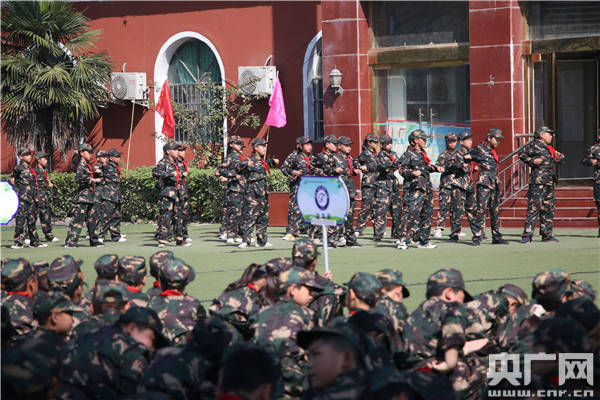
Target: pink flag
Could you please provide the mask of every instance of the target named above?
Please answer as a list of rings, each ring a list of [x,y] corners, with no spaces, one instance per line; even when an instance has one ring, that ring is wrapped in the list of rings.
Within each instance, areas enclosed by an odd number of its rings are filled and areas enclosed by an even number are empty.
[[[161,91],[158,103],[156,104],[155,111],[159,113],[163,118],[162,133],[169,138],[174,138],[175,130],[174,116],[172,104],[167,80],[165,80],[164,84]]]
[[[273,92],[270,97],[269,102],[270,109],[266,119],[266,124],[272,126],[279,128],[284,127],[287,121],[284,102],[281,85],[278,76],[277,76]]]

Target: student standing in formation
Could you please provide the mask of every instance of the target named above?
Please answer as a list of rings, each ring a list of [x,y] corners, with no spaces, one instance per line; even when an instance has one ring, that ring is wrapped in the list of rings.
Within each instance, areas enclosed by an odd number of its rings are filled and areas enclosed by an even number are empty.
[[[387,214],[389,210],[392,217],[393,230],[396,225],[396,231],[400,231],[401,205],[401,196],[400,185],[394,173],[400,168],[400,157],[392,150],[393,142],[391,136],[387,135],[383,135],[379,140],[381,145],[381,150],[377,157],[378,172],[375,182],[376,191],[375,200],[375,215],[373,241],[377,242],[381,241],[385,234],[387,222]]]
[[[337,176],[340,174],[336,172],[337,166],[337,162],[334,156],[337,152],[338,149],[337,144],[337,139],[333,134],[324,135],[323,142],[323,150],[315,156],[313,171],[316,175],[325,176]],[[336,227],[328,227],[328,242],[329,247],[335,247],[335,243],[334,243]],[[318,244],[322,244],[320,239],[315,238],[315,242]],[[319,235],[319,230],[314,230],[314,234],[315,236]]]
[[[101,235],[102,227],[108,216],[106,210],[106,203],[109,202],[106,190],[104,171],[105,166],[109,161],[107,152],[101,149],[96,151],[96,158],[97,162],[93,165],[93,177],[101,180],[94,185],[95,198],[94,211],[97,217],[96,224],[98,240],[103,243],[105,238]]]
[[[37,209],[43,232],[47,241],[52,242],[57,242],[60,240],[54,236],[52,232],[51,213],[49,199],[49,189],[54,186],[47,174],[47,168],[49,159],[49,155],[43,152],[38,152],[36,155],[37,165],[35,169],[37,175],[38,191],[38,195],[36,201]]]
[[[188,243],[192,242],[192,240],[188,234],[188,225],[191,219],[191,216],[189,202],[189,197],[188,184],[187,182],[189,174],[189,168],[188,164],[185,160],[186,152],[186,146],[182,143],[178,143],[178,156],[176,160],[181,171],[185,171],[186,175],[180,181],[178,188],[181,204],[180,210],[181,214],[180,218],[182,222],[182,229],[184,240]]]
[[[594,169],[594,182],[593,193],[598,215],[598,224],[599,226],[598,237],[600,237],[600,130],[598,130],[597,133],[596,143],[588,149],[584,158],[582,161],[583,165],[595,168]]]
[[[543,242],[559,242],[553,235],[554,197],[555,182],[557,177],[554,171],[554,164],[559,164],[566,158],[551,145],[554,132],[545,126],[535,131],[535,139],[519,152],[519,159],[531,168],[528,193],[528,204],[527,215],[522,236],[521,243],[530,243],[539,217],[540,221],[540,234]]]
[[[274,247],[268,241],[267,233],[269,204],[268,206],[268,184],[267,179],[271,173],[270,169],[279,164],[279,159],[265,159],[267,150],[267,142],[261,138],[253,139],[252,145],[254,150],[252,154],[248,159],[253,165],[248,167],[248,183],[244,205],[244,210],[243,242],[237,247],[242,248],[248,247],[251,243],[253,231],[256,227],[256,243],[257,247]]]
[[[105,213],[105,217],[102,224],[99,236],[103,238],[110,232],[112,242],[126,242],[125,235],[121,234],[120,227],[122,216],[121,203],[122,205],[122,197],[120,185],[123,178],[122,171],[119,165],[121,154],[119,151],[113,148],[106,152],[110,160],[104,165],[103,170],[105,185],[105,200],[103,203]]]
[[[438,196],[439,207],[437,221],[437,226],[433,236],[436,238],[442,238],[442,232],[445,228],[446,222],[450,214],[451,206],[453,200],[452,193],[452,188],[451,181],[454,173],[448,169],[448,165],[455,154],[458,141],[456,134],[452,133],[445,135],[446,149],[438,158],[435,164],[442,167],[446,170],[441,175],[440,180]]]
[[[38,185],[36,173],[32,166],[33,155],[31,149],[20,149],[17,153],[21,162],[15,166],[9,180],[14,187],[19,197],[19,208],[15,219],[14,244],[10,247],[14,249],[22,249],[28,232],[31,247],[47,247],[46,243],[40,243],[36,228],[37,210],[36,205],[36,201],[38,190]]]
[[[78,151],[80,161],[77,167],[75,181],[78,187],[74,200],[73,217],[69,227],[69,231],[65,243],[65,248],[70,249],[78,247],[78,241],[84,221],[87,227],[90,242],[90,246],[104,246],[98,239],[96,230],[97,218],[95,206],[96,200],[95,185],[101,182],[101,178],[95,178],[93,167],[90,163],[92,155],[92,147],[88,144],[80,144]]]
[[[471,156],[474,162],[479,163],[481,169],[477,183],[477,201],[479,209],[479,223],[481,227],[481,234],[472,240],[475,245],[477,240],[482,241],[483,229],[488,208],[489,207],[492,236],[492,244],[509,244],[503,238],[499,228],[499,208],[500,180],[498,176],[499,159],[496,149],[503,138],[502,131],[496,128],[488,130],[488,138],[471,151]]]
[[[401,158],[400,165],[401,173],[404,179],[403,214],[401,232],[397,247],[400,250],[406,250],[413,237],[419,242],[418,248],[431,249],[437,247],[429,241],[433,211],[433,194],[430,176],[430,172],[444,172],[443,168],[432,164],[425,152],[427,134],[421,130],[413,130],[408,137],[410,145]]]
[[[363,149],[356,159],[359,166],[364,167],[361,182],[361,208],[358,216],[357,225],[355,231],[357,238],[366,228],[368,219],[371,219],[374,224],[375,220],[375,208],[376,188],[375,183],[378,173],[378,165],[377,161],[378,157],[377,147],[379,143],[379,138],[373,133],[369,133],[366,137],[363,144]]]
[[[312,227],[305,223],[302,218],[297,202],[297,191],[301,176],[313,175],[315,158],[312,154],[312,139],[303,136],[296,139],[297,149],[289,155],[284,162],[281,168],[282,173],[289,178],[290,196],[288,212],[288,226],[285,234],[283,240],[295,241],[298,236],[303,229],[312,234]]]

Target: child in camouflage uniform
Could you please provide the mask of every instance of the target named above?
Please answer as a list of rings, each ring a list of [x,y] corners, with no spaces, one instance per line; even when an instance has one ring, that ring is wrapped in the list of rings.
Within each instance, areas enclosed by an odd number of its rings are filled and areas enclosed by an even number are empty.
[[[36,205],[42,229],[47,241],[53,242],[57,242],[60,240],[54,236],[52,232],[52,228],[51,213],[49,201],[49,189],[54,186],[48,177],[47,172],[47,167],[49,159],[49,155],[43,152],[38,152],[36,155],[37,165],[35,169],[37,177],[38,187],[38,196],[36,200]]]
[[[33,310],[35,303],[34,297],[38,292],[38,283],[35,271],[29,262],[25,258],[3,260],[1,273],[3,292],[6,291],[2,301],[3,312],[8,315],[8,322],[14,332],[17,336],[8,338],[9,341],[15,340],[20,336],[24,336],[37,328],[38,324],[33,315]]]
[[[355,231],[357,238],[366,228],[369,217],[374,224],[376,218],[375,209],[376,188],[375,183],[378,173],[378,156],[377,147],[379,143],[379,138],[373,133],[368,133],[365,139],[362,152],[357,156],[356,161],[360,167],[364,167],[361,182],[361,208],[358,215],[357,224]]]
[[[596,142],[588,149],[582,161],[583,165],[594,168],[594,180],[593,193],[595,204],[596,204],[599,229],[598,232],[598,237],[600,237],[600,128],[597,132]]]
[[[150,299],[148,295],[142,292],[143,287],[145,286],[147,269],[144,257],[136,256],[125,256],[120,258],[118,272],[119,281],[128,285],[128,294],[129,302],[133,305],[141,307],[147,307]]]
[[[402,301],[411,295],[405,284],[402,277],[402,272],[396,270],[384,269],[374,274],[382,285],[380,297],[376,305],[371,311],[380,313],[388,317],[393,324],[394,330],[401,335],[408,316],[408,312]]]

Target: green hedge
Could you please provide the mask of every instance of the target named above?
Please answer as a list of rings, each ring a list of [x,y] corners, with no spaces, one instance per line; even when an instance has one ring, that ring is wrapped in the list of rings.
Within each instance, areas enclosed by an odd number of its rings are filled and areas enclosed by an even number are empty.
[[[155,181],[152,177],[152,167],[141,167],[134,170],[123,170],[124,178],[122,184],[123,203],[122,204],[123,220],[131,222],[150,221],[156,220],[158,212],[158,192],[155,186]],[[215,222],[220,220],[222,213],[224,186],[214,174],[214,169],[201,169],[191,168],[188,180],[191,207],[194,221],[201,222]],[[75,173],[50,173],[49,178],[55,185],[50,191],[50,201],[53,217],[63,219],[71,215],[72,202],[77,186],[74,181]],[[269,191],[288,191],[288,180],[279,169],[272,169],[269,179]],[[8,180],[8,174],[2,174],[1,179]]]

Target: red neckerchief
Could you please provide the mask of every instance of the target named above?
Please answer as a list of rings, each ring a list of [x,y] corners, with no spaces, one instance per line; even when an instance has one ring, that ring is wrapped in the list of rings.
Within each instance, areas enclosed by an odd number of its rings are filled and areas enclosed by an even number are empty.
[[[349,157],[347,154],[346,159],[349,169],[349,173],[351,177],[353,175],[353,171],[350,159],[350,155]]]
[[[153,285],[154,288],[158,288],[159,286],[159,281],[157,280],[156,279]]]
[[[499,163],[499,158],[497,152],[496,153],[495,149],[491,148],[490,149],[494,158],[497,163],[498,165]]]
[[[558,155],[556,154],[556,150],[551,145],[547,145],[548,149],[550,152],[552,156],[555,161],[558,161],[559,159]]]
[[[271,173],[267,163],[265,161],[261,156],[258,156],[265,169],[269,176],[270,174],[271,176]]]
[[[188,165],[186,161],[182,160],[182,162],[185,168],[185,171],[188,172],[189,170],[189,169]],[[184,184],[187,180],[187,178],[185,175],[184,178]]]
[[[33,296],[27,292],[23,291],[15,291],[11,292],[8,292],[8,295],[22,295],[26,296],[30,298],[34,297]]]
[[[475,162],[471,161],[470,164],[470,176],[472,180],[474,170],[475,168]]]
[[[32,173],[33,174],[37,189],[38,187],[39,189],[39,186],[37,180],[37,174],[33,168],[29,165],[27,164],[28,167]]]
[[[352,315],[356,314],[358,311],[356,310],[349,310],[349,314]]]
[[[417,368],[417,372],[423,372],[430,373],[434,373],[433,369],[429,367],[422,367],[418,369]]]
[[[395,162],[395,160],[392,154],[390,153],[388,153],[388,157],[390,158],[392,162]]]
[[[240,153],[242,152],[237,153],[239,154],[241,161],[244,161],[244,158],[242,154]]]
[[[259,289],[252,283],[248,283],[247,286],[256,292],[259,292]]]
[[[304,157],[304,159],[307,163],[307,169],[309,174],[311,174],[310,167],[310,158],[308,157]]]
[[[115,164],[115,166],[117,169],[119,173],[121,178],[123,177],[122,171],[121,170],[118,164]]]
[[[42,173],[44,176],[47,183],[49,184],[49,180],[47,176],[47,174],[45,170],[41,169]]]
[[[179,182],[179,175],[180,177],[179,169],[176,162],[174,160],[173,165],[175,166],[176,172],[176,183],[178,186]]]
[[[91,177],[91,179],[93,179],[93,171],[92,166],[88,163],[87,165],[90,171]],[[91,184],[91,188],[93,194],[94,191],[94,184],[92,180]]]
[[[138,288],[133,286],[128,286],[128,291],[133,292],[141,292],[141,289]]]
[[[430,166],[430,160],[429,158],[424,151],[421,151],[421,153],[424,159],[428,166],[429,164]]]
[[[161,296],[166,296],[164,297],[171,296],[180,296],[184,294],[180,292],[175,290],[165,290],[161,292]]]

